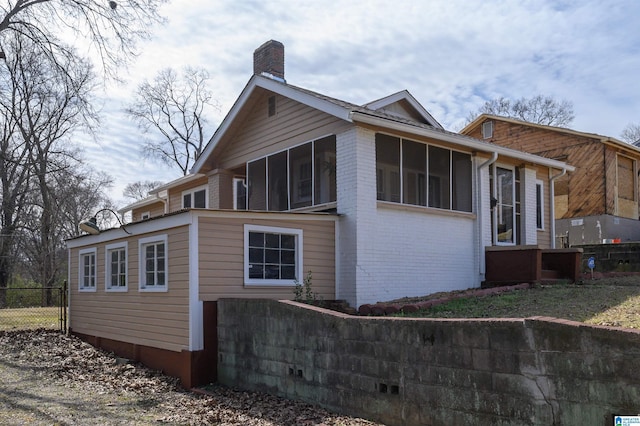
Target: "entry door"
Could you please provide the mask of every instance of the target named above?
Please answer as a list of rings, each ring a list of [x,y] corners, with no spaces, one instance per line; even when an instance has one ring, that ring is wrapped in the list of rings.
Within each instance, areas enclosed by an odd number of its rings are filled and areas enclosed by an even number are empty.
[[[514,171],[515,170],[501,167],[496,167],[494,173],[494,196],[497,201],[494,211],[494,240],[498,245],[502,244],[507,245],[512,244],[516,241],[515,216],[515,194]]]

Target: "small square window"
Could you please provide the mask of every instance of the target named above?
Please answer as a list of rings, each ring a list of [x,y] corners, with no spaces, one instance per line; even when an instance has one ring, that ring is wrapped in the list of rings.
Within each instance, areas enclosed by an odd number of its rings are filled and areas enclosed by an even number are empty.
[[[245,225],[245,285],[294,285],[302,270],[302,230],[297,229],[279,228],[249,225]]]

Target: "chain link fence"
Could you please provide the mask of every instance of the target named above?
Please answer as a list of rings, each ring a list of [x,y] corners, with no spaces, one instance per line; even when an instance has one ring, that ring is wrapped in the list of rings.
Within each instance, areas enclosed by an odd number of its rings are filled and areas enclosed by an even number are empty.
[[[0,331],[43,328],[50,329],[57,329],[63,332],[66,331],[67,310],[66,305],[66,283],[59,287],[16,287],[0,288]]]

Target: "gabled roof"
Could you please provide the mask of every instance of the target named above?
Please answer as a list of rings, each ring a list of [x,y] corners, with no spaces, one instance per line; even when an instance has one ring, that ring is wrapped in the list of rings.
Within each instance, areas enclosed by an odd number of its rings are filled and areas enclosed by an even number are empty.
[[[640,153],[640,147],[622,141],[612,137],[600,135],[594,133],[582,132],[567,128],[546,125],[528,122],[514,118],[489,114],[482,114],[463,128],[460,132],[462,134],[469,134],[479,126],[486,120],[492,120],[501,121],[513,124],[566,134],[593,139],[598,140],[603,143],[610,144],[639,153]]]
[[[424,136],[467,147],[480,152],[495,153],[532,163],[573,172],[574,168],[562,162],[515,150],[445,130],[407,91],[402,91],[362,106],[354,104],[291,85],[279,79],[274,79],[264,75],[253,75],[206,146],[191,170],[194,174],[202,172],[204,166],[216,147],[230,129],[255,91],[263,89],[288,98],[348,122],[357,122]],[[387,106],[404,101],[423,120],[419,120],[388,110]]]
[[[422,119],[417,121],[419,121],[437,128],[444,130],[442,126],[406,89],[383,98],[367,103],[362,107],[378,111],[387,111],[387,108],[392,105],[405,103],[411,107],[414,113],[413,115],[417,115]]]

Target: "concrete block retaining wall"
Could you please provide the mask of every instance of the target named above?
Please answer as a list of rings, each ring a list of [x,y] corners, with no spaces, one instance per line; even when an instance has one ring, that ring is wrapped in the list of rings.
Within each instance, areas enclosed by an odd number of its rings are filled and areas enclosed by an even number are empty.
[[[481,424],[504,425],[612,425],[612,414],[640,414],[640,332],[592,326],[550,318],[458,320],[357,317],[286,301],[222,299],[218,303],[218,326],[219,338],[218,381],[226,385],[266,392],[319,405],[334,411],[358,416],[392,425],[458,425]]]

